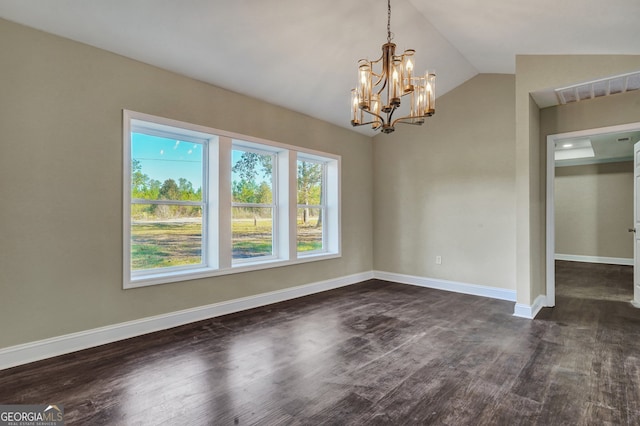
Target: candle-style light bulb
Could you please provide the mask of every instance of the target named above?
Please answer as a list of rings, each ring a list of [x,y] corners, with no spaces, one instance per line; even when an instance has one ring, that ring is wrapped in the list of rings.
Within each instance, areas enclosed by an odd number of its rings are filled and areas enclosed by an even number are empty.
[[[407,49],[402,56],[403,70],[403,74],[402,78],[403,80],[402,85],[402,89],[405,94],[411,93],[414,89],[413,82],[413,74],[414,62],[413,60],[415,52],[413,49]]]
[[[369,109],[370,105],[371,87],[371,65],[368,61],[364,60],[359,60],[359,80],[358,85],[359,107],[363,109]]]
[[[353,89],[351,93],[352,93],[352,118],[351,123],[354,127],[355,126],[361,123],[360,117],[361,113],[359,107],[359,97],[357,91],[357,89]]]
[[[379,117],[381,106],[380,96],[377,94],[372,94],[371,107],[371,111],[373,112],[374,116],[372,127],[373,129],[377,129],[378,127],[382,125],[381,119]]]
[[[436,77],[434,73],[430,73],[428,72],[426,76],[426,80],[427,84],[425,86],[427,98],[427,111],[426,111],[429,116],[433,115],[435,111],[435,77]]]
[[[392,98],[394,98],[394,100],[399,97],[398,92],[399,78],[397,70],[394,68],[392,75]]]

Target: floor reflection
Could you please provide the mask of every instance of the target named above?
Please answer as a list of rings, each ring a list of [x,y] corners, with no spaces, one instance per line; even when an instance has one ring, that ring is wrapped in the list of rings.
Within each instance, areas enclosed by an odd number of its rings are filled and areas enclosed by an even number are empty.
[[[122,413],[136,413],[135,418],[127,417],[127,423],[133,424],[137,422],[142,422],[146,424],[153,421],[155,413],[159,410],[177,415],[188,415],[189,407],[199,406],[206,403],[207,396],[211,392],[211,387],[206,375],[209,365],[195,353],[191,351],[186,351],[178,355],[169,357],[159,354],[157,358],[149,357],[125,376],[123,386]],[[166,418],[165,413],[159,418]]]

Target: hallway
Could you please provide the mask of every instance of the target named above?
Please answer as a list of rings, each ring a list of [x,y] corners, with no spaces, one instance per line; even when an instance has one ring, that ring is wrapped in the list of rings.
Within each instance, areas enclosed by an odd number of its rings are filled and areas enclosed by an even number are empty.
[[[633,266],[628,266],[562,261],[556,261],[556,298],[561,299],[557,304],[565,302],[567,298],[628,302],[633,299]]]

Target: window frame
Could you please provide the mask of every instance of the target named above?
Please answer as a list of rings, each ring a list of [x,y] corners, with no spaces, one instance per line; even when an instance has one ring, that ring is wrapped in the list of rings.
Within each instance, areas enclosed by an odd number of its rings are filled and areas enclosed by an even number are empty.
[[[128,110],[123,111],[123,288],[128,289],[252,271],[341,257],[341,156],[276,142]],[[181,140],[186,135],[206,142],[203,146],[203,182],[202,187],[203,219],[201,264],[136,271],[132,273],[131,258],[131,129],[145,128],[163,133],[181,135],[175,138]],[[256,151],[273,155],[272,201],[273,239],[272,256],[261,256],[239,261],[232,259],[232,218],[231,153],[233,149]],[[323,192],[326,215],[323,219],[323,251],[316,250],[306,253],[297,251],[297,158],[324,163],[323,176]]]

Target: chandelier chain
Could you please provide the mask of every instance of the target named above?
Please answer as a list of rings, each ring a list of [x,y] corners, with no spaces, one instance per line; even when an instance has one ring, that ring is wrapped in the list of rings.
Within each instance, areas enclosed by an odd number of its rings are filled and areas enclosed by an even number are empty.
[[[387,33],[387,40],[390,44],[392,38],[391,35],[390,23],[391,17],[391,0],[388,0],[388,14]]]

